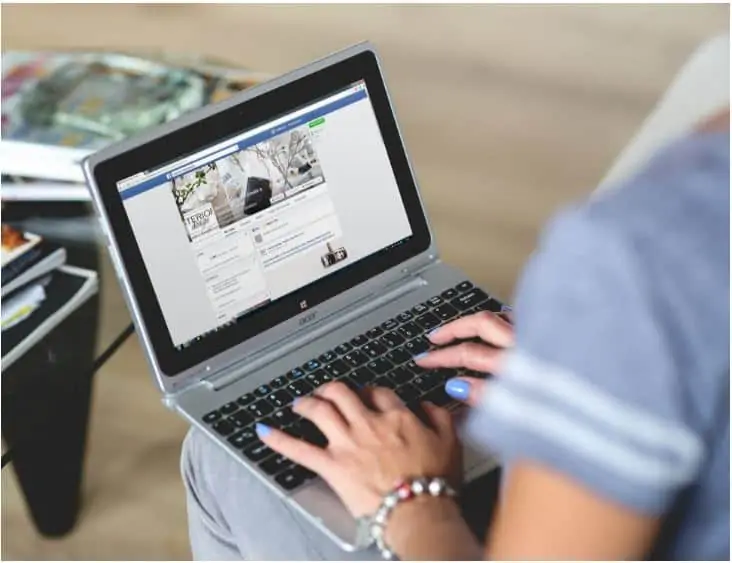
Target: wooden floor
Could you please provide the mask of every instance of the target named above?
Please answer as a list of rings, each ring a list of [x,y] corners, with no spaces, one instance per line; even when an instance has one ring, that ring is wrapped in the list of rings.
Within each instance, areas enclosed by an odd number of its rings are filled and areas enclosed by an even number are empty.
[[[380,49],[403,131],[443,254],[501,297],[508,298],[521,266],[533,247],[539,227],[559,205],[590,191],[697,43],[729,27],[728,6],[446,6],[281,6],[197,5],[173,6],[99,5],[18,5],[2,7],[2,50],[51,47],[160,48],[217,55],[265,71],[281,72],[355,42],[370,38]],[[179,446],[186,426],[162,407],[151,384],[136,341],[130,341],[98,376],[86,469],[84,509],[76,530],[64,540],[47,541],[34,534],[10,469],[2,472],[2,559],[184,559],[189,557],[182,489],[178,475]],[[107,343],[127,322],[127,313],[113,280],[103,288],[107,306],[103,324]]]

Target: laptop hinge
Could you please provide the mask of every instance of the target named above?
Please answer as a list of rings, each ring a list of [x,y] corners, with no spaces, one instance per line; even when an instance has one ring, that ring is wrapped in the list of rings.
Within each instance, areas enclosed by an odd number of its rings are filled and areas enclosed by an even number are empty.
[[[235,364],[226,368],[227,373],[218,377],[211,377],[200,382],[212,391],[217,391],[260,369],[278,359],[314,341],[335,330],[352,322],[374,310],[426,285],[427,281],[419,275],[412,275],[407,278],[402,278],[392,286],[379,293],[376,297],[372,294],[343,309],[338,310],[325,317],[318,323],[308,327],[307,332],[299,333],[278,341],[270,346],[254,359],[248,359],[246,363],[242,363],[241,369],[236,369]]]

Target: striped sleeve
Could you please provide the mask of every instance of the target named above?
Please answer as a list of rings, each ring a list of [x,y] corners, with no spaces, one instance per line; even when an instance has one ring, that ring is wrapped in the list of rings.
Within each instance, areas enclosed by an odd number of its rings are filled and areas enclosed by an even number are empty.
[[[674,362],[674,354],[657,316],[656,304],[650,299],[641,261],[635,256],[633,245],[625,244],[616,232],[575,209],[558,218],[547,232],[542,245],[531,261],[520,284],[515,304],[516,346],[486,390],[482,403],[472,414],[468,422],[468,435],[510,464],[515,459],[531,460],[555,469],[601,495],[645,514],[660,514],[666,511],[680,489],[696,477],[703,457],[703,442],[690,426],[686,410],[683,378]]]

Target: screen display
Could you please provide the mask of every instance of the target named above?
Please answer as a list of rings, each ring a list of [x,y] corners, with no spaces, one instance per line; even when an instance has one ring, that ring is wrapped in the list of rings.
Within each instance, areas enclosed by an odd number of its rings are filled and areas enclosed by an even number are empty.
[[[413,233],[364,80],[339,91],[193,154],[118,182],[117,188],[174,346],[180,350],[231,324],[246,323],[248,315],[301,288],[410,237]]]

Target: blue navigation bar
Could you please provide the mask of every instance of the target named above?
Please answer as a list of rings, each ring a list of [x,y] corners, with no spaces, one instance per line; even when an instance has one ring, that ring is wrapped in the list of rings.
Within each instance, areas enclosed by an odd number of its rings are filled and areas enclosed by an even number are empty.
[[[282,124],[242,140],[232,145],[237,147],[237,150],[232,150],[230,154],[242,150],[287,131],[312,121],[316,119],[367,97],[367,91],[363,89],[320,108],[315,109]],[[120,195],[123,200],[128,199],[172,180],[177,177],[222,158],[217,152],[208,159],[202,159],[194,169],[183,165],[180,170],[186,170],[180,174],[176,171],[160,174],[122,191]],[[226,151],[228,147],[222,147],[222,151]]]

